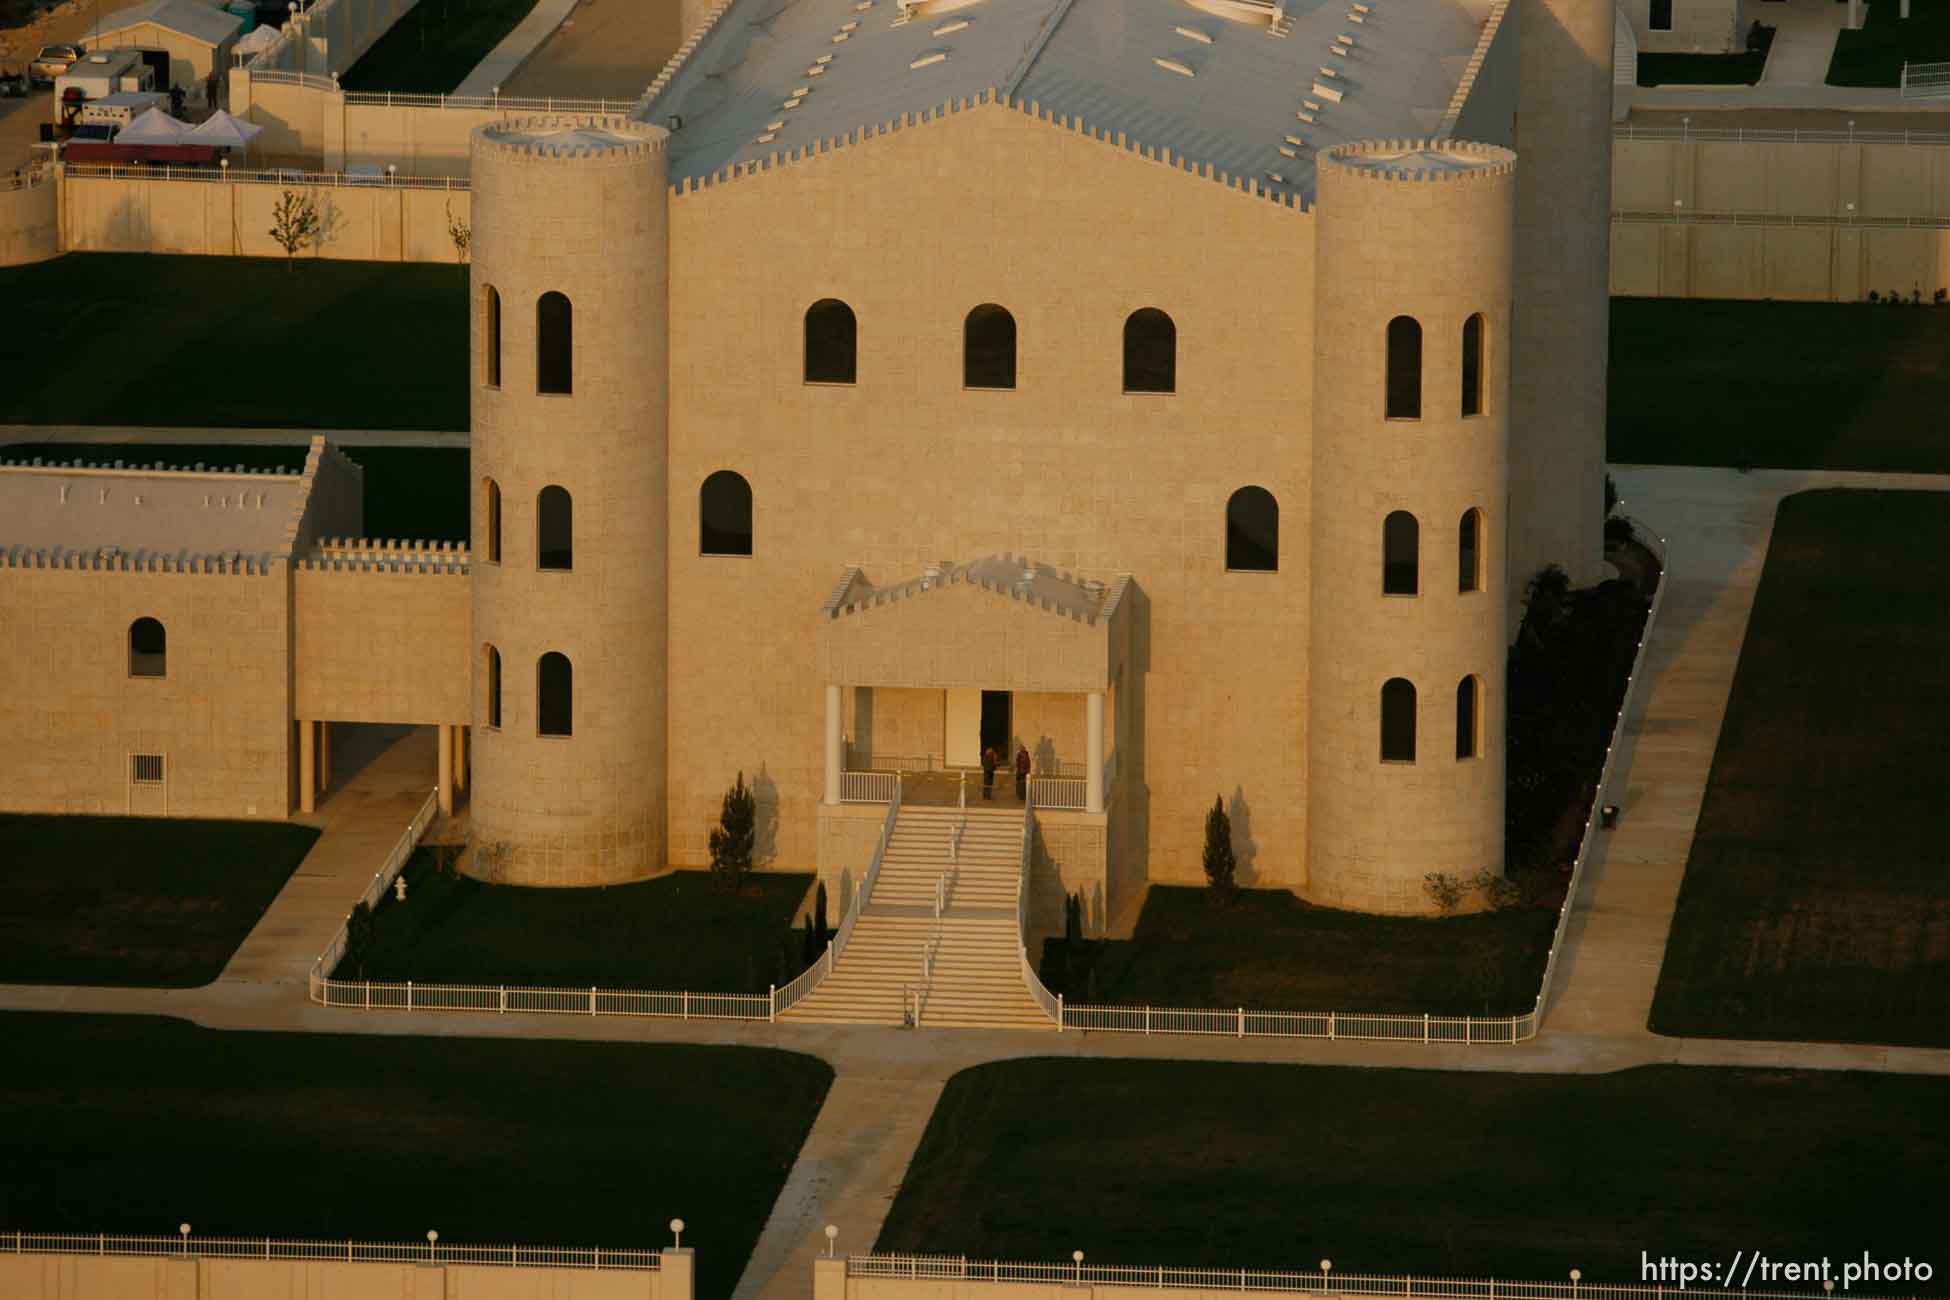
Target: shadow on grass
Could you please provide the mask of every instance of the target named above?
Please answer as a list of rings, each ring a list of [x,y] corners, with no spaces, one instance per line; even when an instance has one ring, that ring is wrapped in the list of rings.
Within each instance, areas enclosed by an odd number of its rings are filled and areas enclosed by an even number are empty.
[[[1899,87],[1904,63],[1950,61],[1950,5],[1943,0],[1911,0],[1909,19],[1900,18],[1900,0],[1870,0],[1863,28],[1839,30],[1825,80],[1828,85],[1847,87]]]
[[[215,980],[319,836],[313,828],[272,822],[0,814],[0,982],[187,988]]]
[[[686,1219],[685,1245],[695,1246],[699,1300],[727,1300],[832,1082],[833,1070],[813,1057],[755,1048],[364,1034],[217,1032],[158,1018],[0,1013],[0,1030],[12,1059],[33,1065],[0,1074],[0,1112],[11,1120],[0,1172],[0,1221],[60,1232],[169,1233],[186,1220],[199,1234],[414,1242],[436,1228],[444,1241],[650,1248],[667,1245],[670,1218]]]
[[[1640,1283],[1641,1252],[1723,1262],[1763,1239],[1772,1258],[1923,1258],[1942,1232],[1942,1170],[1950,1159],[1950,1081],[1939,1077],[1656,1066],[1594,1076],[1119,1060],[1042,1059],[983,1065],[950,1079],[888,1216],[877,1250],[1060,1262],[1082,1248],[1091,1264],[1306,1269],[1328,1256],[1337,1272],[1561,1279],[1575,1266],[1590,1283]],[[1942,1267],[1923,1291],[1945,1293]],[[1917,1292],[1914,1281],[1880,1291]]]
[[[451,94],[475,68],[535,7],[537,0],[421,0],[339,78],[345,91]]]
[[[1831,491],[1802,492],[1782,502],[1737,668],[1650,1014],[1654,1032],[1678,1035],[1950,1046],[1950,870],[1942,836],[1943,736],[1950,725],[1950,567],[1928,560],[1950,548],[1950,497],[1936,493]]]
[[[746,993],[760,993],[797,975],[802,934],[791,928],[796,907],[812,882],[811,874],[753,873],[742,895],[729,895],[704,871],[679,871],[649,881],[598,888],[535,888],[490,884],[438,870],[431,849],[421,848],[407,864],[408,898],[401,904],[389,894],[374,913],[372,946],[358,959],[342,961],[335,977],[378,981]]]

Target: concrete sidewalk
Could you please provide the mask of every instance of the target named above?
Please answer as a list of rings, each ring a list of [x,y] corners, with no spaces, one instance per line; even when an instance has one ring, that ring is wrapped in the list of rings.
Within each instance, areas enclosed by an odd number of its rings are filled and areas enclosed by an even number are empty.
[[[581,0],[538,0],[533,9],[469,74],[452,93],[457,96],[489,96],[505,91],[515,75],[528,60],[555,33]],[[646,85],[656,70],[650,68],[643,77]]]

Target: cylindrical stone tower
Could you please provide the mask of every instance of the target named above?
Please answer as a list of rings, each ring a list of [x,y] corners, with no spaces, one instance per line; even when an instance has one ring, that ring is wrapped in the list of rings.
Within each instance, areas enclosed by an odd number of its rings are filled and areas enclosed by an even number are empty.
[[[1447,141],[1377,141],[1326,149],[1318,159],[1312,473],[1308,899],[1327,905],[1375,912],[1422,913],[1436,910],[1424,878],[1439,873],[1464,884],[1485,868],[1500,875],[1503,867],[1505,625],[1509,388],[1515,157],[1500,147]]]
[[[667,132],[623,119],[540,117],[485,126],[474,133],[472,173],[472,397],[474,709],[473,873],[493,880],[534,885],[596,885],[644,877],[663,865],[666,820],[667,403]]]
[[[1516,8],[1520,25],[1520,99],[1515,146],[1522,163],[1517,189],[1514,347],[1517,360],[1511,420],[1510,630],[1514,629],[1524,586],[1537,571],[1552,563],[1563,566],[1576,586],[1596,581],[1601,563],[1608,339],[1614,8],[1607,0],[1533,0]]]

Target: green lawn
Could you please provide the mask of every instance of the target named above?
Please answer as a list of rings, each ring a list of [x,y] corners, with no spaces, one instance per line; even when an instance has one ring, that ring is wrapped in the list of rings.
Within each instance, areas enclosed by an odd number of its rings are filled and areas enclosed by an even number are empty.
[[[1094,955],[1087,993],[1065,976],[1063,940],[1048,941],[1043,969],[1075,997],[1106,1004],[1455,1015],[1510,1015],[1530,1010],[1535,1002],[1556,917],[1552,909],[1535,907],[1440,919],[1377,916],[1312,907],[1285,890],[1242,890],[1230,905],[1219,905],[1204,888],[1156,886],[1149,891],[1132,940],[1084,944]]]
[[[86,984],[193,988],[214,980],[317,839],[315,829],[272,822],[0,814],[0,983]]]
[[[1950,4],[1943,0],[1912,0],[1909,20],[1900,19],[1900,0],[1870,0],[1863,28],[1839,31],[1825,80],[1829,85],[1857,87],[1897,87],[1904,62],[1936,62],[1950,60]]]
[[[1546,1075],[1119,1060],[1039,1059],[981,1066],[951,1078],[891,1209],[877,1249],[1064,1262],[1079,1248],[1091,1263],[1307,1269],[1330,1257],[1337,1271],[1562,1280],[1574,1266],[1592,1283],[1638,1283],[1642,1251],[1724,1261],[1762,1245],[1775,1258],[1929,1256],[1942,1294],[1945,1270],[1934,1255],[1950,1201],[1941,1172],[1950,1165],[1950,1078],[1656,1066],[1603,1075]]]
[[[55,260],[0,270],[0,298],[15,325],[0,331],[0,423],[466,430],[468,426],[467,270],[462,266],[301,259],[289,270],[282,259],[75,253]]]
[[[657,1248],[669,1244],[668,1220],[686,1219],[685,1244],[696,1246],[699,1300],[728,1298],[831,1082],[832,1070],[812,1057],[764,1049],[457,1037],[218,1032],[159,1018],[0,1013],[0,1032],[17,1067],[0,1072],[0,1112],[10,1119],[0,1171],[0,1222],[47,1231],[167,1233],[186,1220],[198,1234],[413,1241],[436,1228],[444,1241]]]
[[[1712,85],[1756,84],[1760,81],[1776,32],[1773,26],[1761,26],[1758,47],[1731,54],[1696,54],[1640,53],[1637,58],[1637,85],[1646,86],[1673,84]]]
[[[704,871],[679,871],[653,880],[604,888],[562,889],[493,885],[438,870],[428,849],[422,849],[407,864],[408,900],[401,905],[389,895],[374,913],[372,947],[357,961],[342,962],[337,977],[398,981],[760,993],[795,976],[799,950],[794,911],[813,881],[808,873],[753,873],[742,895],[729,895]]]
[[[1615,298],[1611,310],[1608,458],[1616,463],[1950,472],[1950,308],[1842,304]],[[1916,286],[1927,305],[1938,285]],[[1913,285],[1879,286],[1908,295]]]
[[[462,448],[427,448],[384,446],[347,446],[338,448],[364,469],[365,534],[372,537],[467,541],[469,537],[469,452]],[[69,463],[78,458],[89,464],[112,464],[118,459],[134,464],[189,468],[197,464],[302,469],[306,447],[220,444],[143,444],[15,443],[0,449],[6,460],[41,458]]]
[[[1950,842],[1944,837],[1945,739],[1950,730],[1950,496],[1934,493],[1815,491],[1782,502],[1738,665],[1653,1005],[1651,1027],[1666,1034],[1950,1046]]]
[[[479,63],[535,6],[536,0],[423,0],[408,12],[341,76],[340,83],[346,91],[451,94]]]

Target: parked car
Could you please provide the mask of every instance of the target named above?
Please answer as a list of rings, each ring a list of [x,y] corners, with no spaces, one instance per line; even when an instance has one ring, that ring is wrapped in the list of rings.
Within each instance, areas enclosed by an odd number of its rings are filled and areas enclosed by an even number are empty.
[[[85,47],[77,42],[45,45],[29,66],[28,75],[31,82],[41,85],[50,85],[73,64],[85,57]]]

